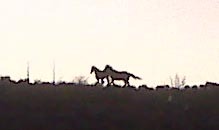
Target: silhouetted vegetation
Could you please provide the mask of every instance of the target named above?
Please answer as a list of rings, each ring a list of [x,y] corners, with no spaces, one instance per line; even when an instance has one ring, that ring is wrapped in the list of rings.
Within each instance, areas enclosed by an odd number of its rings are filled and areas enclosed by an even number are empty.
[[[171,86],[172,88],[176,88],[181,89],[179,88],[184,87],[186,82],[184,81],[186,81],[186,77],[185,76],[181,79],[178,75],[177,73],[175,76],[175,77],[174,81],[171,76],[170,78]]]
[[[156,90],[163,89],[168,90],[170,88],[169,85],[160,85],[156,87]]]
[[[146,85],[140,85],[138,89],[141,90],[141,89],[150,90],[155,90],[153,88],[149,87]]]
[[[75,77],[75,79],[73,81],[73,83],[81,85],[88,85],[87,79],[89,79],[84,77],[84,76],[79,76]]]

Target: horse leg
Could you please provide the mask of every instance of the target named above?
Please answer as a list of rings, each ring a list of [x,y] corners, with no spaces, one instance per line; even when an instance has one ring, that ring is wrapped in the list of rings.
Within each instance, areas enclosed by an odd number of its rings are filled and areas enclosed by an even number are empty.
[[[130,87],[129,80],[126,81],[128,87],[129,85]]]
[[[111,82],[110,79],[109,80],[110,76],[108,76],[107,79],[108,84],[107,85],[109,86],[113,84],[114,86],[114,79],[111,77]]]
[[[123,81],[125,82],[123,83],[125,83],[123,87],[130,86],[128,79]]]
[[[104,79],[102,77],[101,82],[101,84],[104,84]]]
[[[97,83],[96,81],[95,86],[99,83],[99,79],[97,79]]]
[[[112,78],[111,84],[115,85],[114,80]]]
[[[110,86],[111,82],[109,81],[109,77],[107,77],[107,86]]]
[[[124,79],[124,85],[121,87],[126,87],[127,83]]]
[[[99,82],[97,81],[94,85],[96,86]]]

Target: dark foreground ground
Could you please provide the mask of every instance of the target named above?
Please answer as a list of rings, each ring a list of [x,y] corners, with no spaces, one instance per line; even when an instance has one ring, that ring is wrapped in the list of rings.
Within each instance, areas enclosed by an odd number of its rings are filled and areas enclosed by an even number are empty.
[[[42,85],[36,86],[0,85],[0,130],[44,130],[48,129],[55,130],[64,130],[99,129],[120,130],[124,129],[147,130],[198,130],[219,130],[219,86],[211,86],[207,88],[198,89],[176,90],[164,90],[152,91],[141,89],[139,92],[129,88],[120,88],[110,87],[105,89],[95,86],[56,86]]]

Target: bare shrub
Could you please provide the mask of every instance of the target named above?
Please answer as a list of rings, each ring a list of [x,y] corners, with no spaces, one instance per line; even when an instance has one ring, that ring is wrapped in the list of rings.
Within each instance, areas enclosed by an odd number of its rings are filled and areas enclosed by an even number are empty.
[[[79,85],[88,85],[88,81],[87,80],[89,79],[84,76],[78,76],[73,79],[73,83],[75,83]]]
[[[174,88],[180,88],[185,86],[186,81],[186,77],[184,76],[181,80],[180,77],[179,78],[178,74],[176,74],[174,79],[174,81],[172,77],[170,77],[171,87]]]
[[[36,79],[35,81],[34,79],[34,84],[42,84],[42,81],[38,79]]]

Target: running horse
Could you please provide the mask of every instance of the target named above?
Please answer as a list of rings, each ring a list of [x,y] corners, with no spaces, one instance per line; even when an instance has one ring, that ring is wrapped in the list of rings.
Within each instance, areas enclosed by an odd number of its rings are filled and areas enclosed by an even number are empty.
[[[105,83],[104,82],[104,78],[107,78],[107,82],[109,83],[109,81],[107,73],[98,69],[97,67],[93,66],[92,65],[90,74],[92,74],[94,71],[95,75],[95,78],[96,76],[97,82],[95,84],[96,86],[99,82],[99,80],[101,80],[101,84]]]
[[[135,79],[141,79],[141,78],[125,71],[118,71],[114,69],[109,65],[106,65],[104,71],[104,73],[105,71],[110,78],[111,76],[111,80],[110,84],[108,81],[109,86],[112,82],[114,85],[114,80],[123,80],[125,84],[124,85],[123,87],[128,86],[130,86],[129,82],[129,78],[131,77]]]

